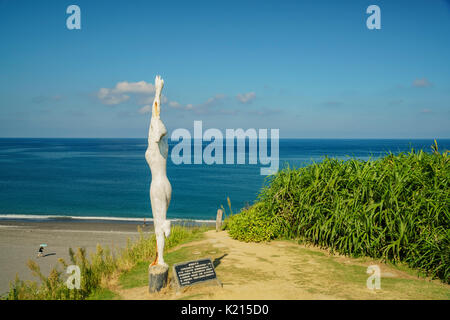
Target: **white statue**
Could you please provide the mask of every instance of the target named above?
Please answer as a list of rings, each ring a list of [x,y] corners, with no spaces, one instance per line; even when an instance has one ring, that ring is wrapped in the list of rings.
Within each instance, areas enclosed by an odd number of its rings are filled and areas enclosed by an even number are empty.
[[[166,165],[168,154],[167,130],[160,118],[160,104],[161,92],[164,85],[163,79],[158,75],[155,79],[155,96],[152,109],[152,115],[149,129],[148,142],[148,147],[145,154],[146,160],[150,168],[152,179],[150,189],[151,206],[153,215],[157,246],[157,253],[155,261],[150,266],[157,265],[167,266],[163,257],[165,241],[165,237],[169,237],[170,233],[170,221],[166,219],[166,213],[170,203],[172,188],[166,174]]]

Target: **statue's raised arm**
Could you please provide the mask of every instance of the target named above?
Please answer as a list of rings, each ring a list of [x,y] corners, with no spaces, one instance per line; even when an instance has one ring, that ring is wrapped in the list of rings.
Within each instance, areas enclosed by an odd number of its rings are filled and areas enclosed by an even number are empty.
[[[155,78],[155,96],[153,104],[153,112],[152,116],[159,118],[160,113],[160,109],[161,93],[164,86],[164,81],[158,74]]]

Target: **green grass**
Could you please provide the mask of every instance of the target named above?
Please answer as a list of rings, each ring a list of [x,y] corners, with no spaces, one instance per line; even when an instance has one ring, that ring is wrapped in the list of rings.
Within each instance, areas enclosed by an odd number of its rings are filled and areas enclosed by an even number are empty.
[[[417,298],[418,296],[422,299],[445,300],[450,300],[450,292],[447,287],[437,286],[435,283],[427,281],[421,281],[418,279],[385,278],[383,278],[381,282],[381,289],[384,290],[394,292],[402,292],[406,294],[410,299]]]
[[[166,263],[167,263],[171,266],[176,263],[193,259],[195,259],[192,253],[192,248],[188,247],[184,247],[172,252],[169,252],[166,256]]]
[[[120,298],[117,294],[110,290],[105,288],[99,288],[90,294],[90,296],[85,300],[117,300]]]
[[[345,161],[326,157],[323,162],[297,169],[287,168],[270,177],[268,183],[261,191],[255,204],[228,218],[225,224],[232,238],[244,241],[266,241],[277,238],[298,239],[300,243],[311,244],[353,257],[366,256],[396,263],[403,262],[423,273],[450,283],[450,165],[448,152],[440,154],[436,143],[431,154],[422,151],[387,155],[382,159],[365,161],[353,159]]]
[[[148,285],[148,274],[149,262],[144,261],[138,263],[131,269],[120,274],[119,279],[120,284],[123,289],[127,289],[144,286]]]
[[[119,283],[123,289],[129,289],[148,285],[148,271],[149,261],[142,261],[137,263],[134,267],[120,274],[119,279]],[[200,246],[196,246],[195,249],[199,254],[197,255],[193,254],[194,248],[192,247],[182,247],[176,250],[168,252],[164,255],[164,260],[170,267],[174,264],[179,262],[193,260],[203,257],[208,256],[213,249],[213,247],[209,245],[204,245]],[[193,236],[186,236],[183,241],[178,242],[178,244],[191,242],[202,238],[202,234],[196,234]],[[172,272],[171,267],[169,270],[169,279],[173,273]]]
[[[148,272],[149,262],[144,261],[138,263],[131,269],[122,273],[119,278],[119,282],[122,288],[127,289],[144,286],[148,285]],[[188,260],[192,257],[189,252],[189,248],[181,248],[179,250],[165,254],[165,261],[170,267],[175,263]],[[171,270],[168,272],[171,273]]]
[[[304,287],[310,293],[330,295],[346,299],[358,299],[358,293],[353,292],[354,289],[361,290],[359,294],[364,297],[367,297],[366,283],[368,276],[366,272],[368,264],[378,264],[369,258],[352,258],[351,263],[343,263],[340,257],[325,254],[308,248],[297,248],[293,247],[287,249],[293,253],[297,253],[298,261],[292,263],[292,266],[298,271],[295,275],[297,279],[295,282],[298,286]],[[403,265],[389,265],[389,269],[382,268],[381,291],[371,291],[375,298],[384,299],[442,299],[446,300],[450,299],[450,291],[447,285],[439,281],[425,281],[417,276],[417,271],[412,270]],[[311,273],[308,269],[304,270],[310,260],[316,261],[318,267]],[[394,271],[394,277],[389,277],[383,276],[383,272],[391,272]],[[319,278],[329,284],[325,286],[317,280]],[[401,274],[406,271],[407,275]]]

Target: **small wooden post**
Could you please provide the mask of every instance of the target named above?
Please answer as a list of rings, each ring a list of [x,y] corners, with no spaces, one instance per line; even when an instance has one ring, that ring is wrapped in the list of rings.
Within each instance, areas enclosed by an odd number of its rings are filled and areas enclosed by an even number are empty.
[[[149,292],[152,293],[158,292],[164,287],[167,285],[168,273],[169,268],[165,266],[160,265],[156,265],[154,266],[149,266]]]
[[[217,210],[216,223],[216,232],[219,232],[221,230],[222,224],[222,217],[223,211],[220,209]]]

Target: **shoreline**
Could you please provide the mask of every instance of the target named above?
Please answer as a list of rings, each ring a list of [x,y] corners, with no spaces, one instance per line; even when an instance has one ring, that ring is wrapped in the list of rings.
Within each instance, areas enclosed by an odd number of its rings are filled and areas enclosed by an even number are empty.
[[[102,232],[129,233],[134,234],[138,232],[138,227],[140,227],[143,232],[148,232],[153,233],[153,219],[149,220],[146,219],[145,226],[143,219],[139,220],[120,220],[98,219],[79,219],[73,218],[67,219],[58,217],[41,219],[27,218],[6,218],[0,217],[0,231],[8,229],[11,230],[18,230],[31,229],[43,231],[59,231],[88,232]],[[187,227],[194,227],[206,225],[209,226],[215,226],[215,221],[183,220],[175,220],[169,219],[172,225],[179,225]]]
[[[0,221],[22,221],[45,222],[49,221],[56,222],[102,222],[109,223],[107,222],[120,223],[140,223],[144,221],[144,217],[112,217],[90,216],[75,216],[53,215],[25,214],[0,214]],[[185,222],[203,224],[215,223],[215,220],[209,219],[193,219],[171,218],[167,218],[173,223],[181,223]],[[145,222],[153,222],[153,218],[145,217]]]

